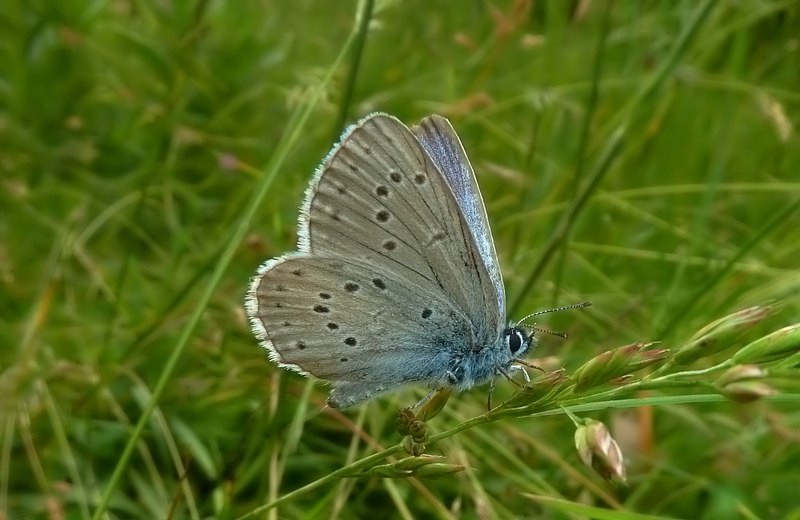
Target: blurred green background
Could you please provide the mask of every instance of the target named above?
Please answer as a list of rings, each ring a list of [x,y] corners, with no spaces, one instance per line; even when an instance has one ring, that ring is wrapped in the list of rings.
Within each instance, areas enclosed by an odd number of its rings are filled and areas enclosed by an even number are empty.
[[[382,1],[358,4],[354,1],[6,0],[0,13],[0,469],[0,518],[90,518],[108,498],[107,518],[235,518],[401,439],[394,429],[395,412],[426,392],[418,387],[342,412],[322,410],[327,390],[270,365],[248,329],[242,303],[249,276],[262,261],[295,248],[297,214],[305,184],[345,125],[377,109],[411,124],[434,111],[450,118],[472,159],[487,207],[514,317],[547,307],[591,299],[593,308],[544,316],[540,326],[570,332],[568,341],[544,336],[535,355],[544,367],[574,369],[600,351],[638,341],[656,341],[676,349],[703,325],[737,310],[773,301],[777,311],[752,331],[753,338],[800,320],[800,231],[797,202],[800,198],[800,5],[794,1]],[[586,514],[530,498],[530,494],[616,510],[686,518],[799,518],[800,422],[797,398],[740,405],[727,402],[670,405],[586,414],[607,423],[627,458],[629,487],[612,487],[582,465],[573,446],[574,425],[564,416],[508,420],[473,428],[428,448],[469,470],[437,479],[349,479],[321,487],[266,513],[275,518],[513,518],[583,518]],[[440,432],[486,410],[485,388],[454,396],[429,428]],[[162,380],[163,390],[140,435],[134,430]],[[246,209],[262,188],[267,188],[253,219]],[[514,386],[500,382],[494,399],[510,396]],[[559,236],[559,224],[577,207],[568,231]],[[118,465],[131,438],[130,461]],[[369,23],[360,46],[359,19]],[[782,390],[798,390],[796,377]]]

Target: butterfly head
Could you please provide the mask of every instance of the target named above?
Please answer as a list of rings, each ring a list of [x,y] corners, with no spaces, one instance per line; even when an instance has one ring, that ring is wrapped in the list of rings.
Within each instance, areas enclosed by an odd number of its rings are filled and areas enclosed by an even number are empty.
[[[536,341],[535,334],[535,329],[522,326],[517,324],[509,326],[505,329],[503,334],[505,346],[512,359],[523,357],[528,351],[535,347]]]
[[[561,337],[566,339],[566,334],[561,332],[557,332],[532,326],[523,326],[522,323],[530,318],[544,314],[567,309],[580,308],[591,306],[591,302],[582,302],[577,304],[539,311],[528,315],[515,323],[510,324],[504,331],[504,335],[505,345],[509,352],[512,359],[516,359],[520,358],[535,347],[536,343],[535,332],[541,332]]]

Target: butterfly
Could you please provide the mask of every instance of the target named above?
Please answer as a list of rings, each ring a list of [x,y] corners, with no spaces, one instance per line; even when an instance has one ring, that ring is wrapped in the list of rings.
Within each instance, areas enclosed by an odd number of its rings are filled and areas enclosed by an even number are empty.
[[[518,369],[517,360],[537,344],[533,329],[507,322],[503,281],[482,197],[465,151],[451,123],[443,117],[433,114],[410,128],[391,115],[374,112],[346,130],[311,179],[299,215],[297,251],[266,261],[252,278],[245,304],[254,333],[277,365],[330,382],[329,406],[345,408],[410,383],[424,383],[436,389],[450,387],[462,391]]]

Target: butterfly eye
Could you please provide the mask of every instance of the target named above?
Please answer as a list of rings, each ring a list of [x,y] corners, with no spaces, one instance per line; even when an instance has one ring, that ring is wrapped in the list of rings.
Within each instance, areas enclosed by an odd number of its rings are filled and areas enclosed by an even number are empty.
[[[520,349],[524,343],[522,335],[519,331],[515,330],[511,330],[509,333],[507,343],[508,341],[508,346],[512,354],[516,354]]]

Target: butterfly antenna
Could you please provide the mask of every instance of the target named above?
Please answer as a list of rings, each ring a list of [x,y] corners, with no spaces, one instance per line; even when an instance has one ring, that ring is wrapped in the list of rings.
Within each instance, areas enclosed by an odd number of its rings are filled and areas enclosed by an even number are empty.
[[[567,333],[562,331],[555,331],[534,326],[532,329],[533,331],[550,335],[558,337],[564,339],[568,339]]]
[[[576,304],[543,310],[532,313],[519,320],[515,326],[518,326],[528,319],[539,315],[571,309],[587,307],[593,305],[587,301]],[[562,337],[566,337],[565,333],[559,333],[542,329],[538,329],[534,327],[534,330],[538,330],[540,332],[551,334]]]

